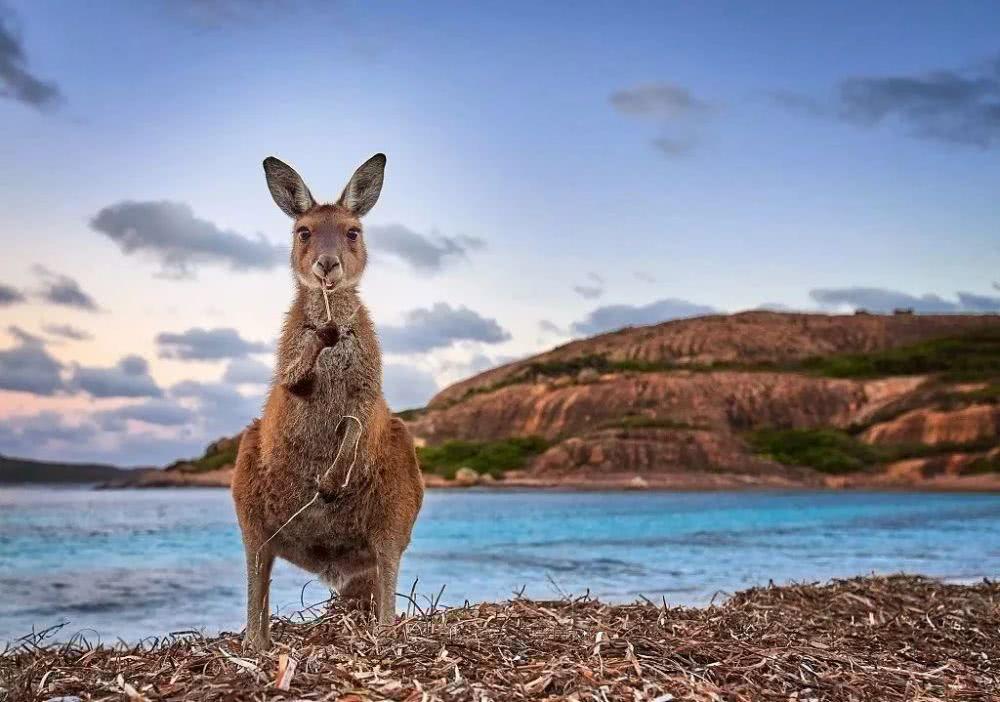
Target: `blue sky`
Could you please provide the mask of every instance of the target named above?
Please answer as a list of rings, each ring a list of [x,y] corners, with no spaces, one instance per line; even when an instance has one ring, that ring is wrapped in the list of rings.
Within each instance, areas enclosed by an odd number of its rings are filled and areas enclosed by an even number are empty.
[[[334,199],[355,167],[378,150],[390,157],[382,199],[366,220],[368,245],[376,251],[361,289],[384,333],[387,395],[395,408],[422,404],[436,388],[484,367],[605,329],[716,310],[735,311],[766,305],[833,311],[911,306],[931,312],[1000,310],[1000,212],[995,203],[1000,184],[1000,12],[995,3],[507,3],[324,3],[228,0],[78,3],[0,0],[0,156],[0,453],[142,464],[195,453],[218,434],[238,430],[258,408],[273,341],[293,288],[284,257],[291,227],[267,193],[259,162],[272,154],[296,166],[318,198]]]

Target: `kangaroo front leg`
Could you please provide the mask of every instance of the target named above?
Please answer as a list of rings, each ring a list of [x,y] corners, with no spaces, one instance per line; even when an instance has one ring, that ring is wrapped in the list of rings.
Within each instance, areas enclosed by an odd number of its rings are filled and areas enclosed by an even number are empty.
[[[280,384],[295,396],[306,397],[310,395],[315,381],[315,365],[320,353],[324,348],[334,346],[339,340],[339,328],[334,324],[327,324],[319,328],[305,327],[297,340],[298,352],[288,364],[280,372]]]
[[[392,624],[395,619],[395,606],[400,556],[387,555],[378,559],[377,585],[379,592],[379,605],[377,609],[378,624]]]
[[[268,546],[259,547],[248,543],[246,547],[247,582],[247,622],[243,647],[261,652],[268,650],[271,644],[269,625],[269,588],[272,569],[275,557],[272,549]]]

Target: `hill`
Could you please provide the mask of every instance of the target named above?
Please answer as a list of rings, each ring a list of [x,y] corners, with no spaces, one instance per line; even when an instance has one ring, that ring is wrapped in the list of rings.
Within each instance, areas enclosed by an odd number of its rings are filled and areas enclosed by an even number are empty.
[[[536,486],[698,489],[760,487],[901,487],[927,489],[1000,489],[1000,315],[820,315],[756,311],[687,319],[622,330],[572,342],[553,350],[481,373],[442,390],[424,408],[401,412],[418,441],[420,459],[428,485],[481,484]],[[239,436],[213,443],[201,459],[182,462],[132,481],[144,485],[228,485]]]
[[[573,342],[544,353],[485,372],[442,390],[425,409],[404,413],[415,435],[425,444],[423,467],[450,475],[460,460],[437,460],[443,455],[476,456],[533,436],[535,450],[513,462],[480,461],[471,468],[503,476],[510,484],[533,485],[699,488],[754,486],[905,486],[979,489],[1000,487],[1000,316],[835,315],[754,312],[687,319],[623,330]]]
[[[8,457],[0,455],[0,484],[41,483],[101,483],[129,476],[133,472],[108,465],[96,464],[60,463]]]

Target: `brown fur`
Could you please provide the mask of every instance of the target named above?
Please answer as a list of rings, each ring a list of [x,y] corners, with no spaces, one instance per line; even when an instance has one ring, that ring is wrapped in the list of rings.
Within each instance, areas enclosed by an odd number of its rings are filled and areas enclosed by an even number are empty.
[[[346,233],[361,226],[357,216],[342,205],[344,198],[335,205],[314,205],[296,218],[291,263],[297,279],[297,294],[286,318],[278,347],[275,377],[261,419],[251,423],[241,439],[232,489],[247,556],[248,618],[245,641],[261,651],[270,647],[268,591],[273,559],[279,556],[323,578],[340,596],[372,611],[380,623],[392,621],[399,564],[422,501],[423,488],[412,439],[405,425],[391,414],[381,391],[381,356],[373,324],[354,287],[368,261],[362,233],[352,242]],[[329,293],[333,322],[328,324],[320,281],[312,266],[323,255],[339,257],[341,265],[336,284]],[[318,492],[320,498],[286,524]],[[311,232],[307,241],[298,235],[303,226]]]

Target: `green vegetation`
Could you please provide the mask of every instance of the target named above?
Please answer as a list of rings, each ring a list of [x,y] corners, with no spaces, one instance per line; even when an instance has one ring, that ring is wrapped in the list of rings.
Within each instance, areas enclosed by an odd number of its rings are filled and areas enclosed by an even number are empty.
[[[405,421],[412,421],[423,415],[426,411],[426,407],[422,407],[418,408],[412,408],[399,411],[395,413],[395,416]]]
[[[238,450],[238,442],[233,441],[230,446],[225,446],[220,450],[208,451],[202,456],[196,459],[178,461],[167,467],[167,470],[176,470],[187,473],[199,473],[212,471],[223,467],[228,464],[235,464]]]
[[[523,467],[529,458],[542,452],[548,447],[548,443],[540,437],[513,437],[507,439],[489,442],[464,441],[458,440],[448,441],[436,446],[418,447],[417,452],[422,470],[440,475],[449,479],[453,479],[458,469],[464,467],[470,468],[481,474],[489,474],[497,478],[502,477],[505,471],[517,469]]]
[[[814,357],[800,361],[747,363],[721,362],[706,365],[634,360],[612,360],[603,355],[589,355],[563,360],[531,363],[519,372],[493,385],[470,389],[460,401],[477,394],[491,392],[510,385],[531,382],[539,375],[554,377],[574,376],[584,369],[592,369],[600,373],[623,372],[651,373],[678,370],[705,372],[727,370],[749,372],[802,372],[836,378],[874,378],[900,375],[939,374],[947,381],[998,381],[1000,377],[1000,329],[985,329],[958,336],[935,339],[893,349],[867,353]],[[968,394],[971,401],[1000,402],[1000,382],[994,382],[986,389]]]
[[[819,429],[759,429],[747,435],[747,440],[755,451],[784,464],[807,466],[826,473],[845,473],[857,471],[881,463],[914,458],[928,458],[941,455],[976,452],[991,448],[996,444],[991,438],[963,443],[947,442],[932,444],[869,445],[848,433],[837,429]]]
[[[901,375],[941,373],[951,380],[967,380],[992,379],[1000,376],[1000,329],[984,329],[979,331],[955,337],[935,339],[885,351],[808,359],[802,363],[802,368],[828,377],[847,378],[866,378]]]
[[[992,457],[982,457],[977,459],[971,463],[966,471],[966,474],[977,474],[1000,473],[1000,456],[994,456]]]
[[[1000,403],[1000,382],[992,382],[984,387],[970,392],[961,393],[959,397],[964,400],[988,404],[996,404]]]
[[[590,355],[567,360],[532,364],[514,378],[509,379],[506,383],[530,381],[536,374],[556,376],[575,374],[586,368],[604,372],[660,372],[682,369],[701,372],[727,370],[747,371],[808,372],[835,378],[863,378],[940,373],[950,380],[991,380],[1000,377],[1000,329],[984,329],[958,336],[935,339],[893,349],[864,353],[816,357],[797,362],[777,363],[773,362],[749,363],[719,362],[710,365],[684,364],[635,360],[612,360],[600,355]],[[992,385],[986,396],[995,399],[1000,393],[1000,385]]]
[[[750,434],[747,439],[754,450],[784,464],[809,466],[821,472],[837,474],[857,471],[879,462],[883,458],[876,449],[841,431],[833,429],[761,429]]]
[[[196,461],[192,462],[195,467],[196,472],[205,472],[217,469],[229,464],[235,464],[238,450],[238,443],[234,443],[234,445],[210,455],[203,456]]]

